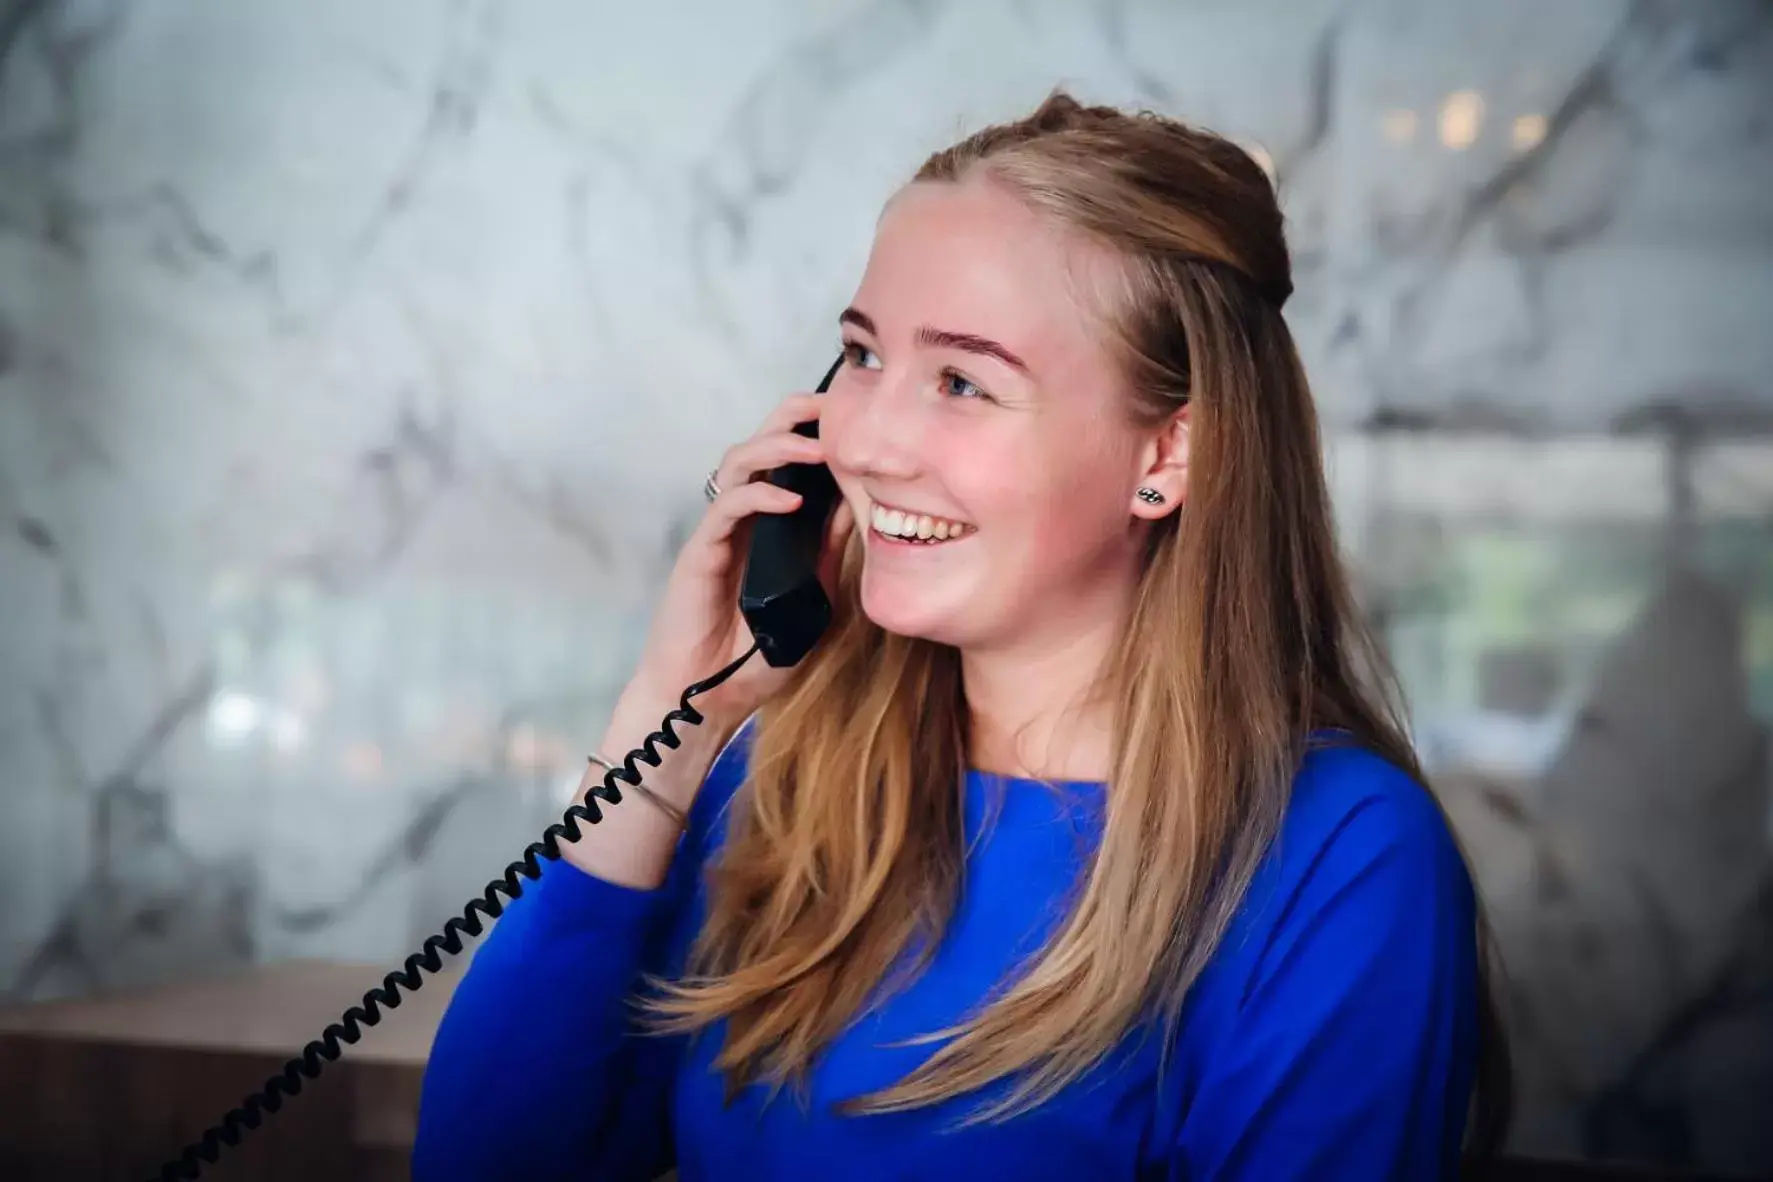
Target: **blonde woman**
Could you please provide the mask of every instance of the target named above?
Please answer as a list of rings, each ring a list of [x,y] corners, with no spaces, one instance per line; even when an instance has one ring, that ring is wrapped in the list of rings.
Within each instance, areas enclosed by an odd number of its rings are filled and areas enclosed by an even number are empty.
[[[1418,1179],[1454,1176],[1463,1156],[1493,1148],[1505,1116],[1506,1060],[1488,996],[1481,920],[1467,868],[1373,672],[1335,547],[1314,408],[1281,308],[1292,287],[1281,216],[1266,175],[1235,145],[1173,120],[1082,105],[1058,92],[1025,120],[986,129],[931,158],[887,206],[853,304],[838,318],[844,362],[826,394],[790,397],[716,469],[707,516],[680,553],[643,658],[599,749],[619,758],[655,728],[683,689],[745,652],[752,639],[735,610],[739,546],[751,515],[792,510],[795,496],[755,477],[788,461],[828,463],[841,491],[824,571],[836,616],[817,649],[791,671],[753,662],[696,704],[707,717],[625,801],[545,867],[480,948],[439,1029],[423,1092],[414,1177],[645,1180],[675,1167],[682,1179]],[[790,430],[816,418],[817,441]]]

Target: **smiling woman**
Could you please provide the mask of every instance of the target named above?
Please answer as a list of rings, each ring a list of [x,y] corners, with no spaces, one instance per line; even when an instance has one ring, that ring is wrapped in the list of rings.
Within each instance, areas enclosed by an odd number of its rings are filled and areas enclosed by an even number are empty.
[[[1495,1149],[1506,1114],[1506,1059],[1485,982],[1484,929],[1465,864],[1389,704],[1337,558],[1310,394],[1280,308],[1292,286],[1275,193],[1259,166],[1231,143],[1173,120],[1082,105],[1059,93],[1022,121],[986,129],[932,158],[884,210],[864,275],[840,324],[845,363],[823,396],[790,398],[719,469],[720,493],[674,569],[649,646],[604,746],[625,750],[694,682],[746,647],[733,607],[735,536],[746,516],[794,509],[795,498],[750,476],[790,460],[827,463],[841,493],[826,573],[835,620],[817,650],[793,671],[743,671],[708,697],[708,723],[647,780],[654,794],[690,808],[681,836],[661,809],[623,808],[577,841],[506,913],[457,991],[432,1053],[413,1168],[418,1179],[525,1176],[645,1179],[675,1164],[685,1179],[1009,1176],[1024,1178],[1433,1178]],[[818,418],[818,441],[790,429]]]

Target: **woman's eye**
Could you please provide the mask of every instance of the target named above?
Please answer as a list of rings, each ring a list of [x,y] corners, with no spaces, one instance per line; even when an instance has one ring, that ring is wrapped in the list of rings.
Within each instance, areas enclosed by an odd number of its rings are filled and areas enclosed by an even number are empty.
[[[848,363],[859,368],[877,368],[877,359],[871,350],[855,342],[844,342],[843,352]]]
[[[951,370],[943,372],[942,379],[944,392],[959,398],[980,398],[989,399],[989,395],[974,383],[958,373]]]

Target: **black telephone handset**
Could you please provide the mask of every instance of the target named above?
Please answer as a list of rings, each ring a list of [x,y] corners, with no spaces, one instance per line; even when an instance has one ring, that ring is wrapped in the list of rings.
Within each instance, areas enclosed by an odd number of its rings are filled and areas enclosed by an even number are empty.
[[[766,479],[803,496],[803,503],[789,514],[760,514],[753,518],[740,591],[740,609],[767,663],[775,668],[796,665],[812,648],[831,621],[832,607],[817,574],[832,511],[840,493],[827,465],[791,463],[770,471]],[[817,387],[816,393],[825,394],[844,361],[840,355]],[[816,420],[796,425],[795,431],[812,439],[820,436]]]
[[[465,946],[461,935],[480,936],[483,915],[496,920],[505,909],[499,893],[514,900],[523,893],[522,878],[536,879],[541,872],[538,858],[559,859],[559,841],[579,839],[578,821],[601,822],[601,803],[621,804],[621,784],[639,784],[641,763],[657,768],[662,761],[659,747],[674,749],[681,744],[674,724],[699,725],[704,719],[691,700],[719,686],[760,650],[771,667],[795,665],[811,650],[831,620],[831,605],[818,577],[822,548],[839,491],[826,465],[792,463],[770,471],[765,479],[801,494],[804,502],[789,514],[758,514],[753,520],[741,583],[740,610],[757,641],[746,653],[716,673],[684,690],[677,709],[666,715],[661,727],[588,790],[584,803],[576,803],[514,862],[438,934],[427,937],[421,952],[407,956],[402,969],[391,972],[355,1006],[245,1100],[163,1166],[158,1176],[161,1182],[200,1176],[204,1163],[215,1163],[224,1146],[232,1146],[320,1074],[325,1063],[342,1057],[342,1043],[356,1044],[366,1026],[377,1026],[384,1012],[402,1004],[401,986],[410,994],[443,967],[441,951],[458,956]],[[840,356],[816,389],[825,393],[842,364]],[[818,438],[817,422],[806,422],[794,429],[807,437]]]

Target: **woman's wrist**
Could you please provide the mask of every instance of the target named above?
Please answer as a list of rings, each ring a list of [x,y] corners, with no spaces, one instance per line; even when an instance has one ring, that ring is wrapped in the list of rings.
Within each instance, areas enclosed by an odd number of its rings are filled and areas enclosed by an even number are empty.
[[[623,802],[613,806],[601,802],[602,822],[584,827],[578,839],[561,844],[561,856],[586,872],[616,884],[643,890],[656,889],[664,880],[683,831],[680,816],[686,816],[726,737],[718,730],[676,723],[672,728],[682,741],[677,748],[655,745],[661,761],[657,769],[637,759],[634,766],[646,791],[628,785],[625,774],[616,778]],[[592,751],[621,768],[630,752],[643,746],[649,736],[660,729],[666,714],[678,706],[681,692],[663,695],[638,682],[630,684],[619,698],[603,736]],[[581,804],[596,785],[607,781],[607,771],[589,762],[576,799]]]
[[[681,741],[675,749],[661,742],[653,745],[661,761],[657,769],[638,759],[635,766],[646,785],[686,813],[701,783],[738,724],[728,722],[723,714],[706,714],[702,723],[694,725],[674,720],[669,728]],[[648,737],[661,730],[668,714],[681,707],[681,686],[672,691],[661,689],[638,677],[622,692],[595,752],[620,767],[632,750],[644,747]]]

